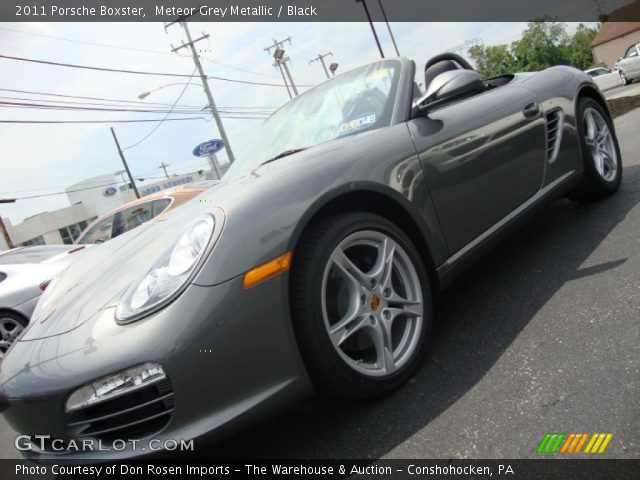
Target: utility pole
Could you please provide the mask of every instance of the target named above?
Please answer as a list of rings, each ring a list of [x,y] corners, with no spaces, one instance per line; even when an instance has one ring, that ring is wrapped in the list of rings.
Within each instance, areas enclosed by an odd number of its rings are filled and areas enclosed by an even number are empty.
[[[235,159],[227,135],[208,84],[207,77],[201,65],[197,51],[194,45],[198,41],[209,38],[208,34],[203,35],[194,41],[191,36],[186,19],[189,16],[182,16],[177,20],[166,25],[165,29],[177,22],[181,24],[187,36],[188,43],[183,42],[181,46],[171,49],[174,53],[185,47],[190,47],[194,62],[200,75],[203,87],[208,99],[210,109],[215,121],[230,163],[234,163]]]
[[[289,94],[290,99],[293,99],[293,96],[289,87],[288,83],[281,65],[279,63],[275,62],[274,62],[273,66],[277,68],[281,74],[285,86],[287,90],[288,96]]]
[[[391,39],[395,50],[398,57],[400,56],[400,53],[396,43],[396,41],[391,29],[387,16],[382,4],[382,0],[378,0],[379,6],[381,11],[388,30]]]
[[[290,57],[285,55],[285,51],[283,47],[285,42],[289,42],[291,45],[291,39],[292,38],[288,37],[280,42],[274,39],[274,43],[270,46],[263,49],[269,53],[271,53],[271,49],[275,49],[273,54],[274,62],[274,66],[277,66],[283,68],[289,80],[294,96],[298,96],[298,92],[293,80],[292,76],[288,68],[287,63],[290,59]],[[286,86],[286,79],[285,84]]]
[[[122,150],[119,143],[113,127],[111,127],[111,132],[118,150],[120,156],[129,179],[137,199],[139,199],[140,195],[134,180],[132,176],[125,158]]]
[[[369,23],[376,43],[381,56],[381,58],[386,58],[383,51],[376,31],[365,0],[355,0],[356,3],[362,3],[363,7]]]
[[[169,176],[166,169],[169,165],[170,164],[164,164],[166,163],[162,162],[159,168],[162,168],[164,171],[166,178],[169,179]]]
[[[324,55],[320,54],[315,58],[309,61],[309,64],[318,61],[320,62],[326,75],[327,79],[330,79],[330,75],[325,63],[324,58],[325,57],[329,56],[333,56],[332,52],[329,52],[325,54]]]
[[[14,245],[8,232],[1,216],[0,214],[0,230],[2,234],[9,249],[14,248]],[[15,203],[15,199],[9,199],[4,201],[0,201],[0,203]]]

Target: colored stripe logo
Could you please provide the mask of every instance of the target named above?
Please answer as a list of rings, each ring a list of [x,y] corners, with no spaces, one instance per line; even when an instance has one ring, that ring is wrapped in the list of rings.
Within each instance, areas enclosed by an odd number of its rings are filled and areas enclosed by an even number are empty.
[[[566,433],[552,432],[545,434],[537,449],[537,454],[553,454],[557,453],[566,454],[577,454],[581,453],[592,454],[603,454],[613,436],[613,433]]]

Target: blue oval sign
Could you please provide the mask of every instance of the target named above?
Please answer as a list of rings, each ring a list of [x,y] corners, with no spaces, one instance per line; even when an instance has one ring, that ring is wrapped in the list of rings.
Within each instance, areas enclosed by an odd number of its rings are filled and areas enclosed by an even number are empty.
[[[117,189],[114,187],[108,187],[103,191],[104,196],[112,196],[116,194],[117,193]]]
[[[196,146],[193,151],[193,155],[199,157],[215,154],[217,152],[223,149],[224,145],[222,140],[217,139],[213,139],[202,143]]]

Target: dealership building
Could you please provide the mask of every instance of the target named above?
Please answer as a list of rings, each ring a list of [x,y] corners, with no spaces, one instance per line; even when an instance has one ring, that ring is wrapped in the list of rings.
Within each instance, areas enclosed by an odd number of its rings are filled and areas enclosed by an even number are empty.
[[[99,175],[69,186],[65,190],[70,206],[55,210],[42,212],[25,219],[20,223],[13,225],[8,218],[3,218],[4,227],[13,246],[65,244],[72,244],[86,227],[99,216],[135,199],[135,193],[129,184],[117,179],[114,175]],[[201,170],[196,172],[171,176],[165,180],[137,184],[140,195],[144,196],[170,188],[210,179],[211,172]],[[0,241],[0,251],[7,248],[7,240],[3,237]]]

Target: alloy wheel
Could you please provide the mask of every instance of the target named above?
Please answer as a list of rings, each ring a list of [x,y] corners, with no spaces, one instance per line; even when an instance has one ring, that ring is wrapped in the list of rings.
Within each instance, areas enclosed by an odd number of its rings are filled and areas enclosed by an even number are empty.
[[[13,343],[20,333],[24,330],[24,326],[16,319],[8,317],[0,317],[0,358],[3,358],[9,348]]]
[[[593,108],[587,108],[584,113],[584,132],[585,142],[590,151],[596,170],[601,177],[606,181],[611,181],[616,178],[618,167],[618,158],[613,136],[606,121],[600,112]]]
[[[340,356],[349,366],[365,376],[379,377],[393,374],[411,359],[418,346],[423,326],[423,317],[425,310],[422,288],[419,275],[409,256],[399,243],[385,233],[366,229],[347,236],[334,250],[325,268],[322,283],[322,314],[331,343]]]

